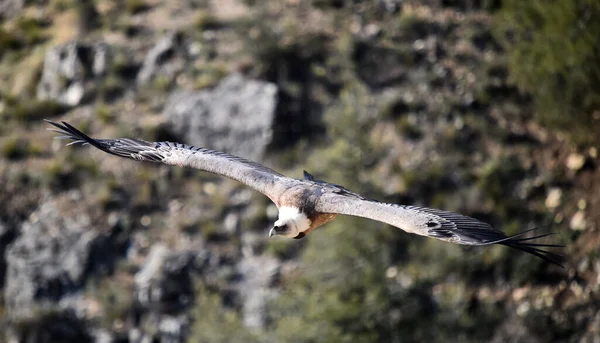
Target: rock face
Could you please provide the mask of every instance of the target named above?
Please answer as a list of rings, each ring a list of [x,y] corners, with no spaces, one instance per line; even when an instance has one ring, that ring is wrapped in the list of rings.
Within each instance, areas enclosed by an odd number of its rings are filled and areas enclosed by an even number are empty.
[[[82,285],[86,265],[80,261],[87,261],[95,234],[90,228],[90,218],[86,215],[62,217],[56,202],[46,202],[37,211],[32,214],[30,220],[22,224],[19,236],[7,251],[6,258],[8,268],[7,273],[5,292],[6,305],[11,318],[24,318],[32,315],[38,303],[54,303],[63,302],[68,298],[75,297],[77,291]]]
[[[270,83],[245,79],[241,74],[234,74],[224,79],[214,90],[190,91],[177,92],[170,96],[163,113],[167,117],[172,133],[187,143],[195,146],[209,148],[226,152],[253,160],[260,160],[264,153],[267,146],[271,141],[277,96],[277,87]]]
[[[26,0],[4,0],[0,1],[0,18],[9,18],[9,17],[14,15],[21,11],[24,5],[25,1]]]
[[[183,45],[183,38],[181,34],[173,32],[168,34],[157,42],[154,46],[148,53],[145,58],[141,68],[137,76],[137,84],[144,84],[150,81],[158,75],[162,75],[171,80],[176,74],[184,68],[186,52]]]
[[[193,304],[194,294],[191,271],[193,266],[194,254],[190,252],[172,252],[165,246],[161,244],[156,244],[152,248],[143,267],[135,276],[135,297],[138,309],[139,322],[137,327],[154,327],[153,331],[133,329],[129,334],[131,342],[144,342],[159,338],[161,342],[184,342],[187,335],[190,319],[186,310]]]
[[[267,321],[267,305],[269,301],[275,298],[278,294],[277,288],[272,286],[276,284],[281,264],[279,260],[271,256],[261,254],[256,252],[253,246],[253,241],[259,242],[262,240],[254,234],[249,233],[242,236],[243,248],[242,247],[243,257],[237,266],[241,279],[238,285],[238,289],[242,303],[243,322],[246,327],[251,328],[263,328]]]
[[[526,342],[537,343],[541,341],[531,333],[529,329],[516,319],[510,319],[498,328],[490,342],[497,343],[509,341],[517,343],[524,343]]]
[[[79,105],[94,87],[88,84],[93,78],[101,76],[107,71],[108,65],[108,47],[103,44],[92,45],[79,42],[72,42],[67,44],[58,46],[49,50],[45,56],[41,80],[37,88],[37,98],[40,100],[53,100],[65,105],[72,106]]]
[[[14,230],[11,230],[8,224],[6,224],[0,220],[0,256],[5,256],[5,252],[8,246],[14,238]],[[6,261],[3,257],[0,261],[0,287],[4,286],[6,270]]]
[[[111,254],[102,245],[96,232],[92,230],[90,218],[79,201],[81,196],[78,191],[74,191],[43,203],[20,228],[20,234],[6,251],[7,270],[4,290],[5,306],[8,319],[12,325],[7,336],[7,340],[41,342],[47,337],[52,337],[52,341],[87,341],[91,336],[85,323],[88,316],[93,316],[93,305],[81,294],[92,268],[99,265],[94,259],[100,257],[99,251]]]

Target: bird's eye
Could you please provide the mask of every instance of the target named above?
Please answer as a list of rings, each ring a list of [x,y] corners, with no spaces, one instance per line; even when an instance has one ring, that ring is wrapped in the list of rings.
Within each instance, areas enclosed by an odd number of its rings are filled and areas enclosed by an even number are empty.
[[[279,233],[279,232],[283,232],[287,230],[287,224],[283,224],[285,225],[274,226],[274,230]]]

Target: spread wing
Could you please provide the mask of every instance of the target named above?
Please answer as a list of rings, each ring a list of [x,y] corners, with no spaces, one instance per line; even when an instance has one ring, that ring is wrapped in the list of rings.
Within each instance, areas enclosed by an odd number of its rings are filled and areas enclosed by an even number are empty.
[[[501,231],[495,229],[488,224],[475,219],[452,212],[429,208],[382,203],[331,192],[322,195],[316,207],[318,212],[345,214],[377,220],[399,228],[407,232],[438,239],[457,244],[483,246],[481,245],[501,244],[530,253],[548,262],[556,264],[562,267],[563,256],[541,249],[551,247],[565,247],[561,245],[534,243],[530,241],[550,235],[546,234],[524,238],[522,237],[532,229],[512,236],[507,236]]]
[[[66,122],[60,124],[46,120],[50,124],[57,128],[51,130],[64,135],[56,138],[70,139],[74,141],[67,145],[80,143],[91,145],[107,153],[140,161],[158,162],[183,167],[190,167],[228,177],[243,183],[265,194],[273,201],[278,198],[279,192],[285,188],[285,183],[292,180],[267,167],[245,159],[220,152],[179,143],[167,142],[150,142],[142,140],[125,138],[115,139],[95,139],[88,136]]]

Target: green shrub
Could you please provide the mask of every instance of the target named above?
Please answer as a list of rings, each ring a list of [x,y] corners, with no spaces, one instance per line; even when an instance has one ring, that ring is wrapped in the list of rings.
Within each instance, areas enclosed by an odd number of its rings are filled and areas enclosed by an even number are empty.
[[[23,43],[18,36],[13,33],[6,30],[0,27],[0,58],[3,52],[11,50],[16,50],[22,48]]]
[[[114,118],[115,117],[114,115],[108,106],[104,105],[98,105],[96,108],[96,116],[102,123],[107,124],[111,122]]]
[[[14,135],[9,137],[2,142],[2,146],[1,151],[3,157],[14,160],[17,159],[25,158],[29,156],[35,156],[40,154],[42,149],[37,145],[33,144],[28,140],[22,137]]]
[[[583,143],[597,140],[600,116],[600,52],[599,46],[600,28],[600,3],[596,0],[573,0],[557,1],[535,0],[526,1],[516,0],[507,0],[495,17],[495,35],[507,50],[509,71],[512,79],[520,89],[532,95],[537,118],[543,124],[571,132],[575,141]]]
[[[205,11],[200,11],[196,17],[195,22],[195,26],[197,30],[201,31],[218,28],[222,23],[216,17],[209,13]]]
[[[42,42],[47,38],[43,30],[43,29],[48,26],[48,22],[40,19],[30,18],[21,18],[17,23],[17,27],[23,38],[26,44],[34,44]]]
[[[28,146],[28,142],[24,140],[17,137],[10,137],[9,139],[4,141],[2,145],[2,156],[9,159],[20,159],[26,157],[28,153],[27,154]]]
[[[204,342],[208,343],[229,342],[256,342],[261,341],[256,334],[249,329],[243,326],[241,317],[239,312],[225,306],[219,294],[198,282],[199,285],[196,291],[196,301],[192,313],[194,321],[190,329],[189,342]]]
[[[144,0],[126,0],[125,3],[125,10],[128,14],[133,15],[144,11],[148,9],[149,8],[148,4],[146,4]]]
[[[389,314],[398,306],[398,294],[387,282],[385,272],[390,263],[391,253],[389,246],[391,230],[382,229],[383,225],[367,220],[345,217],[328,224],[326,229],[313,234],[313,238],[306,241],[306,249],[302,257],[302,268],[297,278],[287,281],[282,289],[283,294],[270,305],[270,315],[278,320],[274,323],[274,332],[278,341],[293,342],[381,342],[398,340],[402,331],[398,316],[395,318]]]
[[[44,19],[30,18],[22,17],[17,20],[14,26],[10,30],[0,27],[0,57],[2,57],[4,53],[11,51],[19,51],[26,48],[45,41],[46,39],[46,34],[43,30],[48,26],[49,22]]]
[[[100,320],[100,324],[105,327],[112,327],[117,322],[125,322],[130,314],[132,309],[133,300],[133,285],[127,283],[127,279],[121,275],[116,274],[106,278],[96,278],[87,283],[85,290],[86,296],[95,300],[102,306],[104,316]]]
[[[2,100],[3,100],[5,107],[1,113],[3,119],[12,119],[25,122],[30,121],[34,121],[52,117],[64,113],[69,107],[52,100],[36,100],[23,97],[19,97],[8,94],[0,94]]]

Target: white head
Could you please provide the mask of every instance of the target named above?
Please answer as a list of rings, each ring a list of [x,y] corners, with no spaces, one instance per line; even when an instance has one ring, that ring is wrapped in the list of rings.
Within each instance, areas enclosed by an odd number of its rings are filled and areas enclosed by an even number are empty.
[[[298,208],[282,206],[279,210],[279,219],[274,223],[274,227],[270,230],[269,235],[271,237],[277,235],[290,238],[301,238],[304,236],[304,232],[309,229],[311,222],[305,214],[301,212]]]

